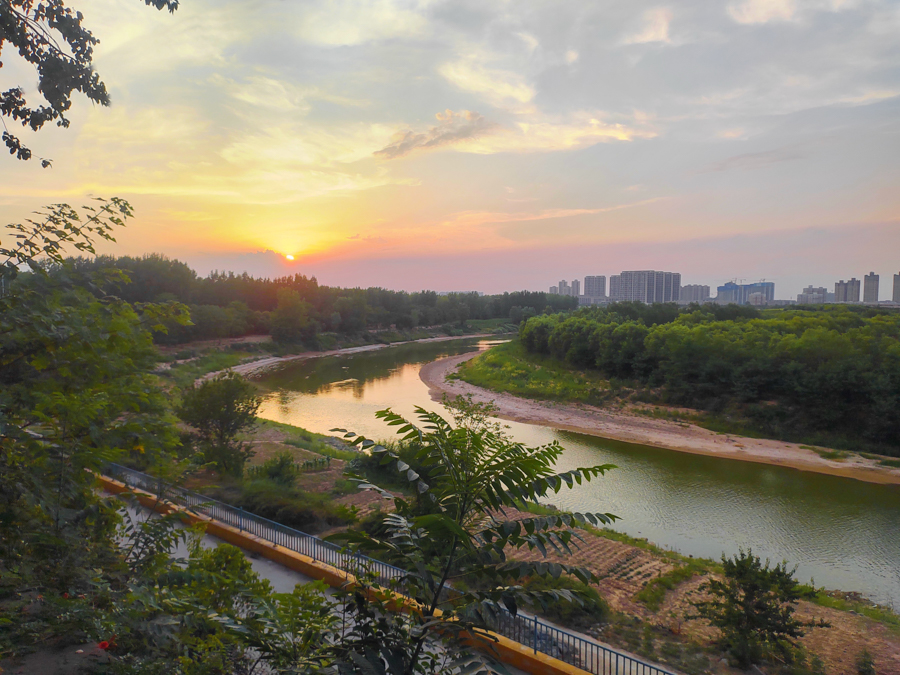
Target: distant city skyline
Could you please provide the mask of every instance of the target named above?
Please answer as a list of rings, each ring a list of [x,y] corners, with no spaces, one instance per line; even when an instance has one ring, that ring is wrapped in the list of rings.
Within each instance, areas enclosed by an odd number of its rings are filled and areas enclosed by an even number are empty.
[[[900,273],[890,275],[893,283],[882,291],[879,281],[881,276],[873,271],[864,276],[862,281],[854,277],[837,280],[832,285],[815,287],[811,283],[792,297],[781,297],[773,280],[748,281],[741,278],[732,278],[719,285],[699,284],[681,284],[678,300],[685,302],[702,302],[707,299],[720,300],[724,297],[726,302],[736,301],[740,304],[749,304],[751,295],[760,292],[766,302],[779,301],[796,301],[804,304],[815,304],[829,302],[853,302],[857,303],[888,302],[900,302]],[[654,271],[636,272],[623,271],[609,276],[610,284],[608,292],[583,293],[583,297],[605,297],[612,301],[617,300],[612,295],[621,296],[621,275],[652,274],[674,274]],[[550,293],[566,295],[579,295],[571,290],[580,281],[576,279],[571,282],[561,281],[558,285],[550,286]],[[584,275],[585,287],[605,288],[606,275]],[[625,299],[632,300],[642,293],[631,290],[635,282],[628,278],[629,290]],[[653,293],[647,294],[647,279],[642,279],[644,297],[656,298]],[[683,277],[680,273],[675,273],[679,280]],[[672,298],[670,293],[663,297]],[[588,282],[596,278],[597,282]]]

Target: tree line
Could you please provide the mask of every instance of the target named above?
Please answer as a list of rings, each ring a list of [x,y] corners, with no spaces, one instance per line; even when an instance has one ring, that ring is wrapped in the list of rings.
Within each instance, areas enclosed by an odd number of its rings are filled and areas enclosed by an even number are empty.
[[[725,414],[738,413],[763,433],[783,437],[900,455],[900,312],[859,307],[831,306],[763,310],[747,307],[640,305],[620,302],[603,309],[585,309],[566,315],[532,317],[520,326],[520,339],[528,352],[556,357],[579,369],[594,369],[609,377],[632,382],[659,392],[660,401]]]
[[[157,254],[139,256],[75,258],[70,261],[73,269],[83,273],[111,270],[124,271],[133,283],[116,285],[114,293],[128,303],[179,301],[190,308],[192,325],[170,324],[168,333],[157,337],[158,342],[170,344],[255,334],[271,334],[277,342],[317,347],[320,333],[328,332],[344,335],[357,335],[369,330],[389,329],[406,330],[428,326],[461,326],[471,319],[509,319],[513,324],[542,312],[556,312],[576,308],[577,299],[540,292],[523,291],[485,297],[473,292],[443,295],[427,290],[411,293],[380,288],[342,288],[319,285],[317,279],[299,274],[271,279],[254,277],[246,273],[216,272],[202,278],[185,263]]]

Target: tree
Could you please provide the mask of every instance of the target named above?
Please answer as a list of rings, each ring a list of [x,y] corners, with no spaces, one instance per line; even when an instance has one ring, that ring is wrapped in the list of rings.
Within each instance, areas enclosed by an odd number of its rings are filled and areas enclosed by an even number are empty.
[[[350,532],[335,536],[409,572],[396,580],[421,605],[421,613],[410,614],[406,639],[394,645],[390,655],[366,649],[366,641],[345,642],[343,649],[380,662],[382,669],[391,657],[403,665],[397,673],[427,672],[420,660],[437,634],[444,636],[483,635],[502,607],[517,615],[520,602],[539,605],[558,600],[578,600],[578,594],[561,588],[527,592],[518,583],[526,578],[571,575],[585,583],[598,581],[587,569],[551,562],[523,562],[507,558],[508,549],[536,549],[546,556],[548,552],[569,553],[581,538],[576,529],[579,525],[609,523],[616,517],[608,513],[578,513],[513,519],[509,512],[540,500],[562,489],[603,475],[613,466],[601,465],[557,473],[553,467],[564,449],[556,442],[533,449],[510,440],[499,425],[491,421],[492,408],[459,397],[449,405],[454,419],[452,424],[436,413],[415,408],[421,427],[386,409],[376,416],[398,429],[405,456],[354,433],[339,429],[351,443],[368,450],[409,484],[416,497],[408,502],[357,476],[361,489],[375,490],[394,502],[397,511],[384,519],[385,537]],[[370,612],[361,599],[354,620],[366,621]]]
[[[78,91],[94,103],[107,106],[110,102],[106,87],[92,67],[93,49],[100,41],[82,25],[83,14],[67,7],[62,0],[6,0],[0,4],[0,53],[7,41],[29,65],[34,67],[38,75],[38,90],[47,104],[34,106],[27,101],[22,87],[14,87],[0,93],[0,117],[6,117],[38,132],[47,122],[56,122],[57,126],[68,127],[69,121],[66,114],[71,107],[71,96]],[[21,140],[7,130],[4,122],[3,140],[10,152],[20,160],[29,160],[32,155],[31,150],[22,144]],[[146,5],[173,12],[178,8],[179,0],[143,0]],[[50,160],[42,159],[42,167],[50,166]]]
[[[274,312],[271,319],[271,333],[274,341],[285,344],[314,343],[316,337],[317,325],[310,317],[312,309],[298,291],[287,288],[277,290],[277,308]]]
[[[793,576],[797,568],[789,570],[784,562],[771,567],[768,559],[763,566],[759,557],[741,549],[733,559],[722,556],[724,579],[710,579],[704,586],[714,598],[694,604],[699,615],[721,631],[721,643],[738,666],[746,668],[759,662],[773,651],[787,660],[791,658],[790,648],[795,645],[795,639],[804,636],[803,627],[829,627],[825,621],[803,623],[794,617],[795,605],[802,596],[799,584]]]
[[[187,390],[177,412],[181,419],[196,429],[201,441],[206,461],[214,463],[222,473],[238,476],[242,475],[244,465],[253,453],[237,436],[242,432],[251,428],[256,422],[256,415],[262,402],[253,385],[233,371],[228,371]]]
[[[0,527],[7,572],[34,577],[35,582],[62,584],[87,570],[86,565],[102,553],[91,530],[105,531],[115,520],[94,492],[92,471],[100,470],[104,463],[131,452],[151,464],[174,448],[178,437],[166,398],[149,372],[157,364],[150,329],[160,329],[164,320],[187,322],[186,308],[176,303],[161,305],[131,305],[105,293],[110,283],[128,278],[118,273],[81,274],[62,263],[66,244],[90,253],[97,238],[111,240],[111,232],[132,215],[129,203],[115,199],[77,210],[64,204],[50,207],[38,219],[8,226],[16,244],[0,248],[0,379]]]

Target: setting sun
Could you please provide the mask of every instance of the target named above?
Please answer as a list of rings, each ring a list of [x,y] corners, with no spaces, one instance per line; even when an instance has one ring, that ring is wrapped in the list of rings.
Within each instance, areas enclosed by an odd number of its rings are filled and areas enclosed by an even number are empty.
[[[295,259],[293,255],[288,254],[284,257],[289,261],[293,261]]]

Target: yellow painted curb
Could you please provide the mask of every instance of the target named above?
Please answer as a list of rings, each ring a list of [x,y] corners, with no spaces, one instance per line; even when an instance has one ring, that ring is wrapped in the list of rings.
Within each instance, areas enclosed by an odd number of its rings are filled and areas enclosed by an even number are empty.
[[[135,495],[142,506],[163,514],[180,513],[188,522],[205,524],[206,532],[240,548],[256,553],[281,565],[315,579],[321,580],[333,587],[352,587],[356,582],[356,577],[339,569],[207,517],[193,513],[179,506],[158,499],[149,493],[99,474],[98,479],[104,491],[114,494],[129,492]],[[472,642],[473,646],[491,651],[498,660],[534,675],[584,675],[588,672],[495,633],[487,632],[490,642]],[[419,608],[418,604],[406,597],[384,589],[384,592],[394,596],[401,611],[415,611]],[[369,589],[372,596],[379,592],[375,589]]]

